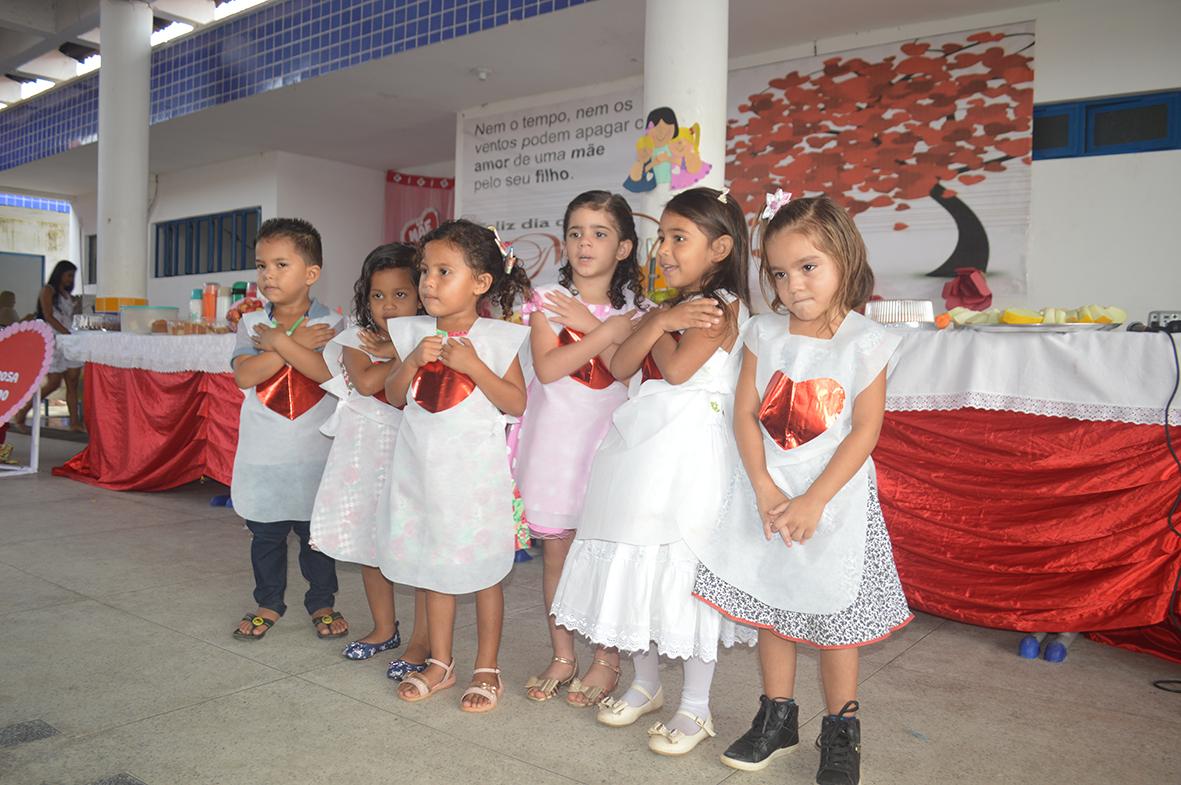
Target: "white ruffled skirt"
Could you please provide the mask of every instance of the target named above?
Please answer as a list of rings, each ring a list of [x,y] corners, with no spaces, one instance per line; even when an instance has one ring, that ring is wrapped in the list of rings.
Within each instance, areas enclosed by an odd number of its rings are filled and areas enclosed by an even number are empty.
[[[699,657],[707,661],[716,661],[718,641],[729,647],[738,643],[754,644],[756,631],[737,625],[692,595],[699,564],[695,555],[682,540],[660,545],[635,545],[601,540],[577,539],[571,545],[551,610],[558,625],[581,633],[597,645],[617,648],[624,652],[647,651],[654,642],[660,654],[673,658]]]

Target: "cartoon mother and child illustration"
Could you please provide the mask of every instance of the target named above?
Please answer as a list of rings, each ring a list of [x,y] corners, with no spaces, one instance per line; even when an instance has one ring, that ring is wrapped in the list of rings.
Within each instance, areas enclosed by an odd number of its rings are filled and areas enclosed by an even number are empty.
[[[651,191],[659,184],[667,185],[673,190],[688,188],[703,179],[711,171],[711,165],[700,158],[700,125],[696,123],[689,127],[681,127],[673,110],[668,107],[658,107],[648,114],[646,122],[646,134],[636,142],[636,158],[623,185],[629,191],[637,193]]]

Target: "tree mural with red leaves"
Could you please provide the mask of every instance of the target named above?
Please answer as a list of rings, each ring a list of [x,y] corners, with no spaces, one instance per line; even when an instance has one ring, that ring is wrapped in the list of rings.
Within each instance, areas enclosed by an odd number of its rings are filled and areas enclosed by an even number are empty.
[[[769,82],[768,87],[739,105],[741,119],[729,121],[727,172],[732,192],[749,215],[761,212],[765,193],[779,186],[798,195],[826,193],[855,215],[874,208],[906,212],[914,200],[932,198],[952,216],[960,235],[950,257],[927,275],[951,277],[958,266],[987,270],[989,251],[987,231],[959,192],[1012,165],[1030,164],[1033,96],[1032,57],[1024,53],[1033,46],[1031,33],[978,32],[937,47],[919,41],[903,44],[898,54],[871,63],[857,56],[828,58],[817,73],[793,72]],[[893,229],[904,232],[908,225],[899,219]]]

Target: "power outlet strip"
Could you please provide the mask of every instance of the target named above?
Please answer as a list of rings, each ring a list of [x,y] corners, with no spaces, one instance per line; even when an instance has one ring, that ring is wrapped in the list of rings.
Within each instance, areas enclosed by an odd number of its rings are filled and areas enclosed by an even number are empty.
[[[1157,311],[1150,311],[1148,315],[1148,326],[1153,327],[1158,326],[1163,327],[1175,321],[1181,321],[1181,310],[1176,310],[1168,311],[1161,310]]]

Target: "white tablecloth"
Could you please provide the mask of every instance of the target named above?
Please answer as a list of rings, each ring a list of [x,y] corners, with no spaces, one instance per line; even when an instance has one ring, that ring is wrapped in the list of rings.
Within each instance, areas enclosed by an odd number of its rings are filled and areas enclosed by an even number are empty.
[[[1062,334],[1042,333],[1005,334],[958,329],[939,331],[903,331],[903,341],[889,368],[887,411],[941,411],[969,408],[1065,417],[1089,421],[1114,421],[1141,424],[1163,424],[1165,402],[1173,387],[1175,370],[1169,335],[1112,331]],[[84,332],[58,338],[66,357],[80,361],[166,372],[197,371],[228,374],[235,335],[177,336]],[[1169,416],[1172,423],[1181,423],[1181,407],[1175,401]]]
[[[59,345],[68,359],[84,362],[92,362],[116,367],[168,372],[200,371],[210,373],[231,373],[230,359],[236,339],[234,334],[180,336],[162,335],[142,335],[114,332],[85,331],[66,336],[58,336]]]
[[[1174,387],[1175,373],[1173,347],[1168,334],[1094,331],[1061,334],[1024,332],[1009,334],[950,328],[942,331],[901,331],[905,336],[888,369],[887,411],[951,410],[965,408],[1016,412],[1091,421],[1114,421],[1138,424],[1164,424],[1164,407]],[[1181,424],[1180,398],[1170,408],[1170,423]]]

